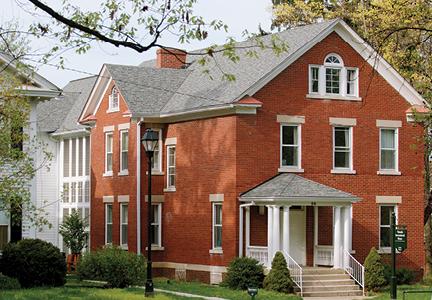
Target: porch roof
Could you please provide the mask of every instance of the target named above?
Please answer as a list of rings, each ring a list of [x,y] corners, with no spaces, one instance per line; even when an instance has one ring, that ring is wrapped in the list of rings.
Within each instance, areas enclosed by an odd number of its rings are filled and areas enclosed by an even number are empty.
[[[315,202],[318,206],[320,203],[337,202],[341,202],[350,203],[360,201],[361,199],[349,193],[322,184],[292,173],[281,173],[245,192],[240,195],[240,201],[281,201],[304,202]]]

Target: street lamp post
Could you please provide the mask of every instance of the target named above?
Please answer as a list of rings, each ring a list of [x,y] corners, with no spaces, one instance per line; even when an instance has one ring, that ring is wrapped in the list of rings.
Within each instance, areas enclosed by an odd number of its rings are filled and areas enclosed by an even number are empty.
[[[145,149],[148,159],[148,200],[147,233],[147,277],[145,287],[145,296],[149,297],[153,296],[154,292],[152,277],[152,269],[151,246],[152,243],[151,238],[151,232],[152,210],[152,193],[151,189],[152,165],[152,161],[153,155],[158,143],[159,138],[157,132],[151,129],[146,129],[141,141]]]

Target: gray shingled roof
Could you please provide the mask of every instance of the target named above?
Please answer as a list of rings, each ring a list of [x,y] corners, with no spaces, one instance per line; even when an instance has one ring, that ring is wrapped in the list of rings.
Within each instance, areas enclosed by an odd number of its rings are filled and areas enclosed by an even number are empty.
[[[153,114],[157,112],[162,111],[167,102],[172,98],[175,92],[191,72],[191,71],[183,69],[162,69],[142,67],[106,64],[108,70],[128,105],[129,110],[133,113],[140,114]]]
[[[78,125],[77,121],[82,109],[86,102],[95,83],[97,76],[94,76],[71,81],[63,89],[62,96],[54,98],[50,100],[38,104],[37,109],[37,114],[38,130],[44,132],[50,132],[61,133],[74,130],[84,129],[83,125]]]
[[[278,56],[274,53],[273,49],[256,49],[260,58],[247,57],[246,52],[251,49],[244,46],[255,45],[254,42],[248,41],[238,43],[237,54],[241,57],[239,62],[234,63],[225,58],[221,52],[214,54],[216,62],[212,60],[203,68],[196,59],[200,56],[189,55],[187,61],[191,63],[186,70],[160,69],[154,68],[155,60],[145,61],[138,67],[114,65],[106,65],[113,78],[119,86],[121,92],[125,99],[132,114],[143,115],[151,115],[186,111],[199,108],[208,107],[235,102],[249,88],[296,52],[300,48],[313,39],[337,20],[333,20],[294,28],[276,34],[281,39],[287,42],[289,49]],[[230,82],[222,79],[223,72],[235,75],[236,81]],[[271,45],[271,35],[262,38],[266,45]],[[203,73],[204,68],[209,68],[209,74]]]
[[[259,185],[246,192],[241,195],[241,200],[256,199],[272,199],[277,200],[290,199],[294,200],[299,199],[319,199],[340,200],[355,201],[360,199],[351,194],[322,184],[292,173],[282,173]]]

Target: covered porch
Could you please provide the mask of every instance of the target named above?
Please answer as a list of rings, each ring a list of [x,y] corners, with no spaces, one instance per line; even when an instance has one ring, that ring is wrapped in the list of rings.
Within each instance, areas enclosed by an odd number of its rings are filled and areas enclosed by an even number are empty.
[[[240,207],[239,256],[248,256],[256,259],[269,268],[276,251],[281,251],[285,256],[291,268],[300,268],[306,266],[328,266],[338,269],[343,269],[348,265],[352,251],[352,204],[361,200],[353,195],[291,173],[282,173],[242,194],[240,198],[241,203]]]

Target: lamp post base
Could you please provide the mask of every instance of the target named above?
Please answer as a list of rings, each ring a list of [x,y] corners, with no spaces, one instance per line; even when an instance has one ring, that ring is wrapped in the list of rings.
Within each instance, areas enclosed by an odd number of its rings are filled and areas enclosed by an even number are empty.
[[[153,297],[154,295],[154,289],[152,280],[147,280],[145,284],[145,297]]]

